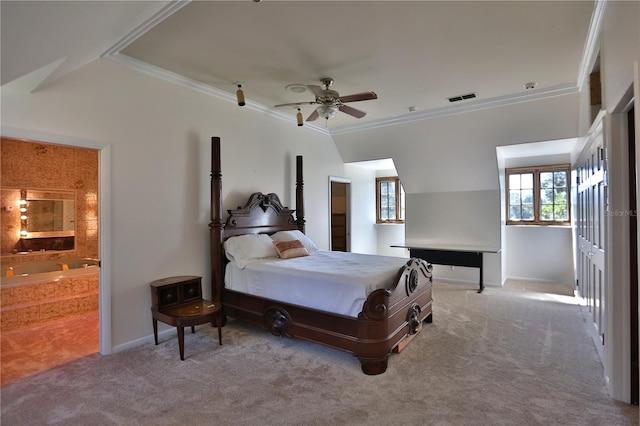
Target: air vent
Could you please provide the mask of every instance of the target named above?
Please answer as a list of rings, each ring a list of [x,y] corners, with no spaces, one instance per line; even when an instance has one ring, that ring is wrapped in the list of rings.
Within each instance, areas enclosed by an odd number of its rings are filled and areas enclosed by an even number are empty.
[[[453,97],[448,98],[449,102],[451,102],[451,103],[460,101],[470,99],[476,98],[476,93],[469,93],[471,94],[467,94]]]

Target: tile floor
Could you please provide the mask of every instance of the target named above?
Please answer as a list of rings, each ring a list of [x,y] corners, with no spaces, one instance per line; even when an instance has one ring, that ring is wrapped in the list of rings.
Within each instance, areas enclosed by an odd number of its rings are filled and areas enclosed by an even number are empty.
[[[0,339],[0,377],[2,386],[18,379],[44,371],[99,351],[99,344],[98,311],[88,313],[16,330],[2,332]]]

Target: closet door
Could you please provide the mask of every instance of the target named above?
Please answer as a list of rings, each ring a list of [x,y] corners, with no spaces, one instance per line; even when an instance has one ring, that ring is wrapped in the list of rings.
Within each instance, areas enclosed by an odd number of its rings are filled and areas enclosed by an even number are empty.
[[[588,319],[594,325],[591,329],[600,357],[604,360],[605,330],[605,301],[606,293],[605,266],[606,219],[605,217],[607,194],[605,166],[605,157],[603,148],[602,127],[597,125],[595,130],[591,135],[576,170],[577,180],[577,239],[578,275],[577,283],[579,295],[587,312]]]

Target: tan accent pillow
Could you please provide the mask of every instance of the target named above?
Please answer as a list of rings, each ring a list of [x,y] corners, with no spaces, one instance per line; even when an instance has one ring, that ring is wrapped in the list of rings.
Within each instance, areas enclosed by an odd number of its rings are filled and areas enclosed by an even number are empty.
[[[305,248],[302,243],[298,240],[293,240],[289,241],[272,241],[277,251],[280,258],[285,259],[307,256],[310,254]]]
[[[299,230],[290,230],[286,231],[280,231],[276,233],[271,235],[272,241],[283,241],[300,240],[300,241],[307,251],[310,254],[318,250],[318,248],[315,243]]]

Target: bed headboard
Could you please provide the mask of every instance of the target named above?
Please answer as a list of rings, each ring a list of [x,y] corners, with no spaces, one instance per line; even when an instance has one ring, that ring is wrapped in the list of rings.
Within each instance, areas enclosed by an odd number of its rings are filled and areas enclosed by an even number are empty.
[[[221,292],[224,285],[224,268],[226,264],[226,258],[222,244],[228,237],[254,233],[272,233],[283,230],[296,230],[305,231],[303,181],[302,173],[303,159],[300,155],[296,157],[296,209],[292,210],[282,204],[278,196],[273,193],[265,194],[257,192],[250,195],[246,203],[242,206],[232,210],[228,210],[229,217],[223,222],[222,187],[222,179],[219,137],[212,137],[211,206],[210,239],[211,273],[212,298],[216,301],[221,301]]]
[[[273,193],[265,194],[257,192],[252,194],[244,205],[233,210],[227,210],[229,214],[222,229],[222,242],[232,236],[253,233],[264,233],[271,234],[281,230],[291,230],[298,229],[298,225],[294,216],[295,211],[283,206],[277,194]]]

